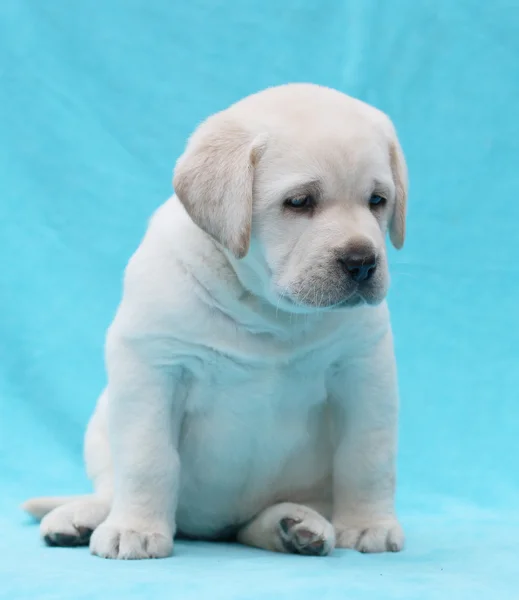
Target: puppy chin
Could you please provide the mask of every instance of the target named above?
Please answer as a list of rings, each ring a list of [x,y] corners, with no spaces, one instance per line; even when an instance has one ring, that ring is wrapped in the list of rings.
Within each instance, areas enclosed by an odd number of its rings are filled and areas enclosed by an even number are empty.
[[[386,299],[387,293],[387,288],[382,290],[370,290],[365,292],[361,290],[358,294],[361,299],[363,304],[370,306],[376,306],[382,303]]]
[[[337,310],[344,309],[350,309],[362,306],[377,306],[383,302],[386,298],[387,290],[370,290],[366,291],[362,290],[358,290],[343,300],[329,306],[329,308]]]
[[[350,309],[362,306],[377,306],[385,300],[387,293],[387,286],[380,281],[370,285],[348,285],[332,287],[322,295],[309,290],[298,293],[292,292],[287,286],[280,289],[276,286],[271,290],[275,299],[271,298],[272,303],[279,309],[291,313],[306,314],[324,312],[342,309]],[[309,301],[310,297],[320,302]]]
[[[365,304],[366,302],[360,294],[356,293],[352,296],[332,306],[331,308],[336,309],[349,309],[357,307]]]
[[[300,299],[295,295],[285,294],[277,294],[278,300],[276,304],[277,308],[289,312],[296,314],[307,314],[328,312],[339,309],[351,308],[365,304],[365,300],[356,292],[352,293],[346,298],[330,299],[328,302],[317,304],[310,303],[306,298]]]

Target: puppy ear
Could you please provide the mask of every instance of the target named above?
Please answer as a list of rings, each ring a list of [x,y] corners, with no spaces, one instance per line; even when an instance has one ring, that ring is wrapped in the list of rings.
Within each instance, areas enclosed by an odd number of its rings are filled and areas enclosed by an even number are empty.
[[[405,238],[407,205],[408,185],[408,178],[406,162],[401,148],[395,133],[390,144],[390,160],[392,172],[396,193],[396,201],[389,227],[390,238],[393,245],[396,249],[402,249]]]
[[[266,146],[266,135],[253,136],[225,113],[219,113],[211,117],[198,128],[189,140],[185,151],[176,164],[173,182],[175,193],[194,222],[203,230],[229,250],[238,258],[243,258],[248,252],[250,241],[252,217],[253,185],[254,168]]]

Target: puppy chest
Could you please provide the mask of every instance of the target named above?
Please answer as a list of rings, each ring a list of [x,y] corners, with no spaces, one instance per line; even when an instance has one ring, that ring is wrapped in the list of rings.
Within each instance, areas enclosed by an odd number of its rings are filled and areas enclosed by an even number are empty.
[[[253,468],[258,476],[264,468],[272,471],[272,465],[283,462],[295,450],[313,445],[322,434],[324,418],[326,393],[323,373],[311,372],[299,372],[286,367],[239,370],[208,370],[204,378],[193,382],[188,395],[180,442],[180,451],[183,461],[191,462],[196,470],[200,464],[215,470],[215,477],[225,481],[226,477],[221,477],[220,468],[236,473]],[[206,481],[209,475],[204,467]]]
[[[219,514],[224,522],[239,521],[250,516],[262,506],[263,499],[275,495],[287,486],[291,489],[303,489],[326,472],[327,448],[326,442],[328,427],[324,373],[309,370],[301,371],[286,367],[249,369],[243,372],[235,369],[225,372],[209,369],[204,378],[194,382],[189,392],[186,412],[181,432],[179,451],[182,465],[181,506],[197,507],[197,518],[211,522]],[[253,505],[251,515],[231,514],[226,514],[237,501],[240,506]],[[188,516],[184,515],[183,527],[187,526]]]
[[[250,418],[268,418],[269,414],[280,417],[295,410],[299,413],[321,403],[326,399],[325,370],[316,368],[308,361],[287,365],[245,365],[230,360],[223,359],[213,362],[207,362],[203,373],[192,379],[188,393],[186,410],[187,414],[217,412],[233,414],[237,417]]]
[[[222,451],[222,464],[233,464],[242,460],[256,462],[255,454],[275,455],[280,458],[290,452],[292,448],[304,445],[317,435],[316,431],[320,428],[326,395],[323,381],[307,378],[288,380],[273,373],[266,373],[255,382],[236,379],[230,381],[212,380],[194,386],[188,400],[183,429],[183,449],[194,455],[208,454],[207,461]],[[248,451],[252,455],[246,458]]]

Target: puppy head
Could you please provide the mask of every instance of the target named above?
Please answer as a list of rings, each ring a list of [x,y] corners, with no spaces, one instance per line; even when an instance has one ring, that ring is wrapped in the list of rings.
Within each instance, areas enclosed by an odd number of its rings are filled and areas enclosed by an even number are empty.
[[[393,127],[388,118],[376,109],[334,90],[313,85],[295,84],[270,89],[249,97],[206,121],[193,135],[176,167],[174,181],[176,194],[195,223],[233,254],[254,271],[255,282],[260,284],[260,293],[276,306],[295,311],[354,306],[363,302],[376,305],[387,294],[388,282],[385,236],[387,229],[394,247],[401,248],[404,242],[407,187],[407,174],[404,158]]]

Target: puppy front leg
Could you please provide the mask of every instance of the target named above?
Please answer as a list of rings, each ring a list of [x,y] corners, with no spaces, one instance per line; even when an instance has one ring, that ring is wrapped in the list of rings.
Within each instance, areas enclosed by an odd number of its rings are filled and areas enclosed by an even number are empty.
[[[183,399],[180,393],[182,372],[180,367],[169,368],[154,366],[146,357],[126,342],[110,339],[107,345],[108,394],[108,433],[114,469],[114,494],[112,507],[108,517],[94,532],[91,538],[90,547],[92,553],[105,558],[133,559],[166,557],[172,553],[179,479],[178,437],[183,410]]]
[[[397,381],[392,336],[390,332],[365,355],[347,360],[333,377],[330,391],[335,423],[338,427],[333,469],[333,498],[334,506],[333,523],[336,531],[337,547],[354,548],[362,552],[400,551],[404,543],[404,536],[395,514],[394,506],[398,403]]]

